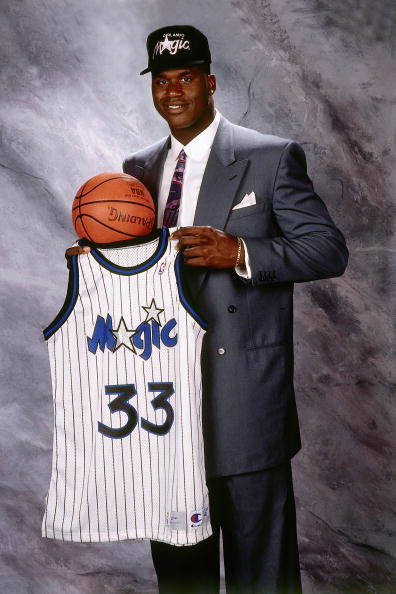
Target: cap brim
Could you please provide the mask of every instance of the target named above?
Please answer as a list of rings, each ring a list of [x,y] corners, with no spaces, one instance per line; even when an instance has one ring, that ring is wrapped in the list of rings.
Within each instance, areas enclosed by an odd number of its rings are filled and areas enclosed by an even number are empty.
[[[186,66],[190,66],[202,64],[207,63],[212,63],[207,60],[202,59],[200,60],[190,61],[177,63],[173,62],[171,63],[163,64],[156,69],[154,71],[160,72],[167,69],[175,69],[180,68]],[[148,67],[139,73],[141,75],[145,74],[154,70],[151,67]]]

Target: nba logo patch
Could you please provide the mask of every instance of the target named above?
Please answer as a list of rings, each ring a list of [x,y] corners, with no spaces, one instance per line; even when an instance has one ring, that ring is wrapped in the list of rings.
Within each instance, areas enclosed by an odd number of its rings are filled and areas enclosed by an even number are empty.
[[[162,272],[164,272],[166,268],[167,262],[165,259],[161,264],[159,268],[158,273],[160,275],[164,273]]]

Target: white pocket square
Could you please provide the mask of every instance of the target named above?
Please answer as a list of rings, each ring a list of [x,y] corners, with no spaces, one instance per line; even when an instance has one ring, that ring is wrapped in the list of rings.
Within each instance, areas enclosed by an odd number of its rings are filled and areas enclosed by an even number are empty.
[[[248,207],[256,204],[256,199],[255,194],[253,191],[249,194],[245,194],[245,195],[242,200],[233,207],[232,210],[236,210],[242,208]]]

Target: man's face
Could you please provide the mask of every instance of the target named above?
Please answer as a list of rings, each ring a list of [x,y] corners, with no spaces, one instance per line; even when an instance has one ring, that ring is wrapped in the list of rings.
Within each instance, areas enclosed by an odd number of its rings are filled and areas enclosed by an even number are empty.
[[[158,112],[167,122],[172,132],[177,137],[186,134],[192,138],[209,125],[213,118],[213,105],[212,94],[215,90],[216,84],[214,75],[208,75],[199,65],[167,70],[152,75],[152,93],[154,104]]]

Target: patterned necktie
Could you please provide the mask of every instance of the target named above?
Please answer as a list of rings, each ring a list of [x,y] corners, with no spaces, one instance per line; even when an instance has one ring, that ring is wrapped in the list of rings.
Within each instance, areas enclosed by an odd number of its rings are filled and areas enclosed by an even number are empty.
[[[177,225],[177,222],[181,197],[183,184],[183,178],[186,160],[186,155],[183,149],[180,152],[174,173],[171,183],[168,197],[164,213],[163,222],[163,227],[173,227]]]

